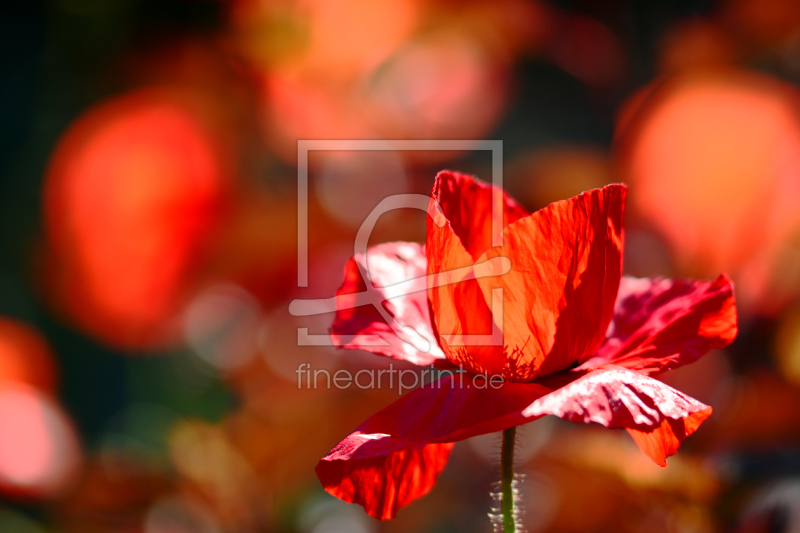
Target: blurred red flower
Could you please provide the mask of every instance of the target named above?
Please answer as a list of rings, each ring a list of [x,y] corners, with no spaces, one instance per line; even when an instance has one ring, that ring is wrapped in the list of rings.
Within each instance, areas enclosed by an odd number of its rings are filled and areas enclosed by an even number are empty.
[[[53,157],[46,180],[44,204],[48,242],[48,280],[58,305],[80,328],[109,344],[125,348],[153,347],[175,340],[177,318],[186,299],[210,236],[216,228],[227,201],[230,172],[225,148],[213,131],[206,107],[194,103],[187,95],[156,88],[134,92],[94,107],[65,133]]]
[[[0,317],[0,385],[5,381],[10,381],[24,383],[51,395],[56,393],[58,379],[58,373],[53,352],[49,344],[39,330],[24,322],[6,317]]]
[[[345,281],[337,294],[337,316],[332,328],[332,341],[345,348],[366,350],[419,364],[448,363],[466,369],[467,373],[452,373],[405,396],[367,420],[319,462],[316,471],[326,491],[346,501],[361,504],[370,515],[383,519],[393,518],[399,508],[429,492],[446,463],[454,441],[522,425],[549,414],[573,421],[627,429],[641,449],[661,466],[711,413],[711,408],[649,376],[695,361],[710,349],[727,346],[738,332],[732,285],[724,274],[712,282],[621,277],[625,185],[609,185],[548,206],[532,215],[503,193],[503,246],[491,247],[491,205],[499,191],[460,173],[442,172],[436,178],[430,204],[426,247],[412,243],[382,244],[348,262]],[[356,307],[358,294],[368,290],[360,272],[367,272],[377,294],[370,295],[402,326],[391,326],[374,307]],[[500,345],[467,345],[465,335],[486,334],[493,329],[503,331]],[[407,342],[410,327],[431,345],[427,354]],[[402,295],[397,283],[427,279],[427,285]],[[510,271],[498,276],[492,260],[510,261]],[[500,302],[502,322],[493,313]],[[496,289],[504,289],[499,303]]]
[[[800,94],[793,86],[762,74],[736,69],[718,69],[703,71],[692,71],[656,81],[629,99],[621,112],[616,135],[618,171],[635,191],[635,209],[654,226],[670,248],[679,271],[688,276],[705,276],[724,269],[736,280],[740,305],[768,315],[781,310],[800,293],[794,280],[798,267],[796,237],[800,228],[800,173]]]

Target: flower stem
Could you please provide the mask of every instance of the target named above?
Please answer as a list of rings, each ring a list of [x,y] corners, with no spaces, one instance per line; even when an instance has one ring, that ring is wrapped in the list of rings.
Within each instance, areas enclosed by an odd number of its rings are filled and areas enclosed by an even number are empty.
[[[501,507],[503,530],[504,533],[515,533],[515,528],[514,509],[513,478],[514,474],[513,469],[516,428],[512,427],[503,431],[502,436],[501,459]]]

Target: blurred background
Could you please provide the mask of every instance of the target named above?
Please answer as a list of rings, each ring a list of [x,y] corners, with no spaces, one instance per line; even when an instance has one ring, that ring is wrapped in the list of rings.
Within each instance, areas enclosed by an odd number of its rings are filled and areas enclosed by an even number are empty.
[[[28,0],[3,3],[0,32],[3,53],[0,116],[0,531],[25,533],[490,532],[491,490],[497,479],[498,441],[492,435],[460,443],[434,491],[383,524],[324,493],[312,469],[321,457],[369,415],[397,398],[396,389],[297,389],[298,364],[333,369],[385,368],[389,361],[367,354],[296,345],[296,328],[324,335],[332,317],[293,318],[286,309],[292,298],[330,297],[338,286],[359,224],[382,197],[397,192],[429,193],[435,172],[446,167],[490,178],[489,152],[312,152],[310,156],[309,287],[296,289],[297,139],[502,139],[505,187],[531,210],[614,181],[630,184],[625,269],[628,274],[711,278],[726,270],[736,282],[741,332],[734,345],[662,378],[712,407],[715,413],[662,470],[641,453],[626,434],[545,419],[523,428],[519,461],[525,526],[529,532],[800,532],[800,4],[794,0],[487,1],[425,0]],[[382,217],[370,241],[424,240],[424,213],[397,211]]]

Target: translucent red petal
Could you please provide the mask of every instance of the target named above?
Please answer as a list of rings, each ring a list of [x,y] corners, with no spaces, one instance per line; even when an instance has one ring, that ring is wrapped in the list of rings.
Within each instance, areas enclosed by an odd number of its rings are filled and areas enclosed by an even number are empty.
[[[473,276],[458,283],[428,288],[435,330],[445,355],[454,363],[477,373],[500,374],[505,380],[524,382],[539,376],[559,371],[590,356],[602,342],[612,315],[621,273],[625,185],[613,185],[558,202],[527,216],[507,197],[503,197],[504,215],[503,246],[491,247],[491,188],[463,175],[440,173],[436,179],[428,223],[427,247],[428,273],[434,276],[450,271],[500,259],[510,261],[510,272],[496,276]],[[502,342],[452,343],[448,339],[491,334],[495,329],[503,332]],[[502,311],[494,309],[496,289],[501,289]]]
[[[348,349],[359,349],[421,365],[440,363],[445,360],[432,329],[426,293],[426,261],[424,247],[416,243],[386,243],[369,249],[366,255],[359,254],[349,260],[345,269],[345,279],[336,296],[337,312],[331,331],[331,339],[335,345]],[[394,327],[386,320],[372,303],[382,305]]]
[[[597,423],[610,428],[628,428],[641,448],[658,464],[662,464],[711,412],[711,408],[652,378],[619,367],[610,367],[588,372],[564,372],[551,375],[531,383],[490,383],[481,377],[463,373],[447,376],[434,383],[411,392],[370,418],[332,450],[316,467],[317,474],[328,492],[346,501],[361,504],[370,515],[383,519],[392,518],[400,507],[426,494],[445,465],[452,442],[525,424],[548,414],[581,423]]]
[[[587,369],[596,368],[605,364],[613,364],[651,375],[691,363],[712,349],[723,348],[732,342],[738,331],[735,301],[731,281],[723,274],[713,281],[623,278],[616,304],[614,318],[605,340],[594,356],[582,366]]]

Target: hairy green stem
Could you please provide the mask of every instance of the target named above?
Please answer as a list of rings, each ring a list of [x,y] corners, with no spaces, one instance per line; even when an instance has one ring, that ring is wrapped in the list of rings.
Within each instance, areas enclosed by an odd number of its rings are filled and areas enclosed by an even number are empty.
[[[503,530],[504,533],[515,533],[515,528],[514,509],[513,478],[514,474],[513,469],[516,428],[514,427],[503,431],[502,436],[501,461],[501,507]]]

